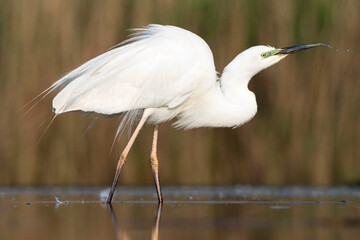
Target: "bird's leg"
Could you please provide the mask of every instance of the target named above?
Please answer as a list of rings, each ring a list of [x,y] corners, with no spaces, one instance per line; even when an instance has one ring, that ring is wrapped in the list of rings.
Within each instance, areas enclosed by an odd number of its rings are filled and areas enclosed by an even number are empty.
[[[158,130],[158,125],[155,125],[154,132],[153,136],[152,149],[149,161],[151,165],[156,187],[158,199],[159,203],[162,203],[163,201],[160,184],[159,177],[158,168],[157,149]]]
[[[126,161],[126,158],[139,132],[143,126],[147,119],[149,115],[147,111],[145,110],[141,119],[135,130],[125,148],[119,158],[116,170],[116,172],[111,189],[110,190],[107,200],[107,203],[111,203],[112,199],[117,183],[121,170]]]

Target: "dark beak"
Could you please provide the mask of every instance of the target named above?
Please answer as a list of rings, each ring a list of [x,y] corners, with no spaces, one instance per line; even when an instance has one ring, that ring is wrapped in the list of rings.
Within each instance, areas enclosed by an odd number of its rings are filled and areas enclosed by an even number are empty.
[[[321,43],[318,43],[314,44],[307,44],[294,46],[281,48],[280,51],[275,54],[275,55],[282,54],[287,54],[294,53],[299,51],[308,49],[319,46],[328,46],[328,45]]]

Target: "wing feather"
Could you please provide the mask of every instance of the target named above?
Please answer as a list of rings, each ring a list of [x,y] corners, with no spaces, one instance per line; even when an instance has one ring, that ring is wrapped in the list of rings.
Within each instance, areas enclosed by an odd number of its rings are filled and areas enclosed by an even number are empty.
[[[183,102],[192,95],[206,90],[211,87],[216,78],[216,74],[212,54],[207,44],[198,36],[186,30],[172,26],[150,25],[146,28],[137,30],[133,37],[125,41],[125,44],[113,49],[85,63],[56,82],[51,87],[51,91],[61,89],[53,100],[53,108],[56,114],[79,110],[87,112],[96,112],[102,114],[115,114],[137,109],[168,107],[175,107]]]

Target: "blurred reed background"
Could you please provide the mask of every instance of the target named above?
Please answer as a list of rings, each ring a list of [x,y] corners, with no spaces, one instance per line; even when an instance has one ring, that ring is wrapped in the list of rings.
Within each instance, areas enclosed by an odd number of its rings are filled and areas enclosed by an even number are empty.
[[[109,185],[112,181],[118,156],[125,144],[126,138],[122,138],[109,158],[109,153],[119,119],[100,119],[87,134],[83,133],[93,118],[83,118],[81,113],[65,114],[57,118],[47,131],[41,141],[37,143],[46,126],[43,122],[53,116],[51,110],[51,98],[46,99],[24,117],[19,109],[31,99],[67,72],[125,39],[128,28],[145,26],[150,23],[178,25],[203,37],[213,51],[216,65],[219,72],[240,52],[253,45],[264,44],[279,47],[308,43],[322,42],[332,45],[334,49],[318,48],[290,56],[282,62],[262,72],[253,78],[249,86],[256,94],[258,102],[258,113],[252,121],[237,129],[199,129],[187,131],[174,130],[169,123],[161,125],[159,139],[160,175],[163,185],[194,184],[232,184],[307,185],[354,184],[359,183],[360,163],[360,113],[359,49],[360,37],[360,1],[306,0],[238,1],[180,0],[124,1],[102,0],[0,0],[0,185]],[[148,161],[150,151],[152,128],[148,126],[140,134],[133,148],[120,178],[119,185],[132,184],[151,185],[153,181]]]

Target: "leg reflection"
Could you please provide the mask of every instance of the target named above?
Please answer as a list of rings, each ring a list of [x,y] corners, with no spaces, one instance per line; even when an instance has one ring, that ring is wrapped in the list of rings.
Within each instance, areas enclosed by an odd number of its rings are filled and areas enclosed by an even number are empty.
[[[156,215],[156,217],[153,228],[152,227],[151,240],[158,240],[159,231],[160,219],[161,219],[162,207],[163,203],[159,201]]]
[[[129,239],[126,232],[121,230],[118,223],[115,213],[113,210],[112,205],[110,202],[107,206],[111,216],[112,221],[115,231],[116,235],[116,239],[118,240],[122,239],[125,240]]]
[[[112,222],[115,230],[117,240],[123,239],[124,240],[130,239],[126,231],[120,229],[116,216],[116,215],[112,207],[112,203],[108,204],[108,209],[110,213]],[[156,217],[154,223],[151,233],[151,240],[158,240],[159,238],[159,229],[163,203],[159,203],[157,207]]]

